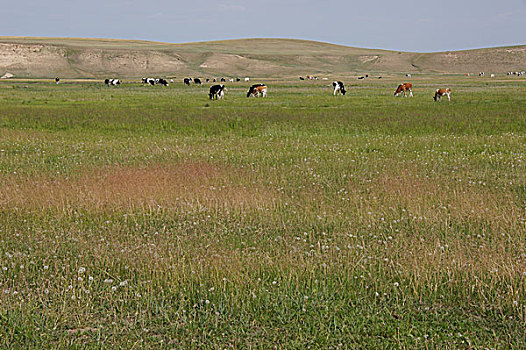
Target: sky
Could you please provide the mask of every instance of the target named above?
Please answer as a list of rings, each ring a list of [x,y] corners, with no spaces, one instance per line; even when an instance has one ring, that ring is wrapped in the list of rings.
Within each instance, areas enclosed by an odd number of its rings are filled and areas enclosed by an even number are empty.
[[[444,1],[410,0],[400,1],[388,0],[369,1],[279,0],[247,1],[233,0],[204,1],[152,0],[1,0],[2,8],[2,19],[0,23],[0,36],[86,37],[147,40],[176,43],[246,38],[289,38],[313,40],[358,47],[389,49],[403,51],[428,52],[526,44],[526,0],[456,0]]]

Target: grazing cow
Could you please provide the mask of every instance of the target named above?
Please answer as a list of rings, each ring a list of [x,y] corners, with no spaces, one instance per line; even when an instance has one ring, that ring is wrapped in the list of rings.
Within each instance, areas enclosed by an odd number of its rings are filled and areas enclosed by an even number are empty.
[[[346,92],[343,82],[339,81],[334,81],[332,85],[333,85],[334,90],[333,95],[337,95],[335,94],[340,93],[343,95],[347,94],[346,93]]]
[[[495,77],[495,74],[491,74],[490,77],[493,78]]]
[[[299,78],[300,80],[304,80],[306,79],[300,76]]]
[[[217,79],[215,78],[213,78],[213,82],[217,82]]]
[[[202,85],[202,80],[201,82],[200,78],[194,78],[194,83],[197,85]]]
[[[378,79],[382,79],[382,76],[379,76]]]
[[[220,82],[226,82],[226,80],[223,76],[220,80]]]
[[[185,85],[190,86],[190,83],[193,81],[192,78],[184,78],[184,80],[183,80]]]
[[[152,78],[142,78],[142,83],[145,84],[150,84],[148,85],[154,86],[156,83],[156,79]]]
[[[263,84],[255,84],[250,87],[248,92],[247,93],[247,98],[252,96],[255,97],[260,97],[258,96],[266,97],[267,93],[267,86]]]
[[[356,79],[360,80],[365,79],[365,77],[363,76],[361,76]]]
[[[450,101],[450,97],[451,91],[449,88],[439,88],[441,89],[437,89],[434,96],[434,101],[436,102],[440,100],[444,95],[447,95],[448,101]]]
[[[407,77],[411,77],[411,74],[407,73],[409,74],[404,75]]]
[[[167,85],[168,87],[168,82],[167,80],[163,78],[159,78],[158,80],[158,84],[160,84],[166,87]]]
[[[249,77],[245,77],[244,80],[246,82],[247,82],[251,79]]]
[[[219,85],[214,85],[210,87],[209,96],[210,99],[219,99],[223,98],[224,94],[226,90],[225,85],[221,84]]]
[[[311,75],[307,75],[306,78],[306,79],[311,80],[317,80],[319,79],[315,76]]]
[[[55,80],[56,84],[59,84],[60,78],[56,77]]]
[[[174,79],[170,79],[170,83],[174,83]]]
[[[208,78],[205,79],[206,83],[209,83],[210,79]]]
[[[229,81],[230,82],[234,82],[234,78],[230,78]]]
[[[236,82],[240,82],[242,80],[240,78],[236,78]]]
[[[483,76],[486,74],[483,72],[479,72],[479,76]]]
[[[113,85],[114,86],[122,84],[120,83],[122,82],[118,79],[105,79],[105,84],[109,86]]]
[[[407,91],[409,91],[409,96],[412,97],[413,97],[412,91],[413,85],[412,87],[412,83],[401,83],[397,88],[394,94],[395,97],[401,94],[402,92],[404,97],[407,97]]]

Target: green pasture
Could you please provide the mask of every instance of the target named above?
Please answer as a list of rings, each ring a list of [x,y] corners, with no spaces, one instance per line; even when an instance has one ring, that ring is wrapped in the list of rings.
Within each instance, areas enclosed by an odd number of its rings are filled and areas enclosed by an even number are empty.
[[[330,349],[521,349],[526,347],[526,87],[525,79],[418,75],[413,77],[414,98],[393,97],[397,84],[409,78],[388,76],[361,81],[341,76],[349,93],[345,96],[332,96],[331,80],[253,79],[249,82],[228,83],[224,101],[208,100],[208,85],[184,87],[181,79],[167,87],[145,86],[130,80],[115,88],[99,82],[0,81],[0,348],[5,348]],[[266,99],[245,98],[249,84],[263,82],[270,88]],[[433,102],[435,88],[451,87],[452,101]]]

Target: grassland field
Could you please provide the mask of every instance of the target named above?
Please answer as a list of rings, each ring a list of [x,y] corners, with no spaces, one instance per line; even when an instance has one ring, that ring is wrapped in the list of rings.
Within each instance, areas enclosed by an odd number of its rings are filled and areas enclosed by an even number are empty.
[[[102,82],[0,81],[0,348],[309,349],[526,349],[526,80],[514,77],[487,78],[438,75],[413,77],[414,98],[393,98],[395,86],[406,78],[393,76],[362,81],[346,79],[347,96],[333,96],[329,81],[301,81],[294,79],[252,79],[250,83],[265,82],[269,87],[267,99],[245,98],[249,83],[229,83],[225,100],[209,101],[207,87],[186,87],[181,83],[151,87],[127,81],[120,87],[106,87]],[[451,87],[453,100],[434,103],[432,98],[437,87]]]

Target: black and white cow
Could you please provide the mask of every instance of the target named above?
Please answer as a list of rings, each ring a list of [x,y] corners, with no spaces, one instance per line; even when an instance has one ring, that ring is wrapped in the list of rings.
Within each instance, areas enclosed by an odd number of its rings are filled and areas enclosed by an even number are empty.
[[[167,80],[163,78],[159,78],[158,80],[158,84],[165,86],[165,87],[168,86],[168,82]]]
[[[347,94],[346,93],[346,92],[343,82],[339,81],[335,81],[334,80],[333,85],[334,90],[333,95],[337,95],[335,94],[340,93],[343,95]]]
[[[59,84],[60,78],[56,77],[55,80],[56,84]]]
[[[201,82],[200,78],[194,78],[194,83],[197,85],[202,85],[202,80]]]
[[[210,87],[209,93],[209,97],[211,100],[214,99],[222,99],[226,90],[225,85],[221,84],[217,85],[214,85]]]
[[[156,80],[153,78],[142,78],[142,83],[145,84],[152,85],[153,87],[156,83]]]
[[[109,86],[113,85],[114,86],[122,84],[120,83],[122,82],[118,79],[105,79],[105,84]]]
[[[190,83],[194,80],[191,78],[184,78],[183,81],[185,85],[190,86]]]

